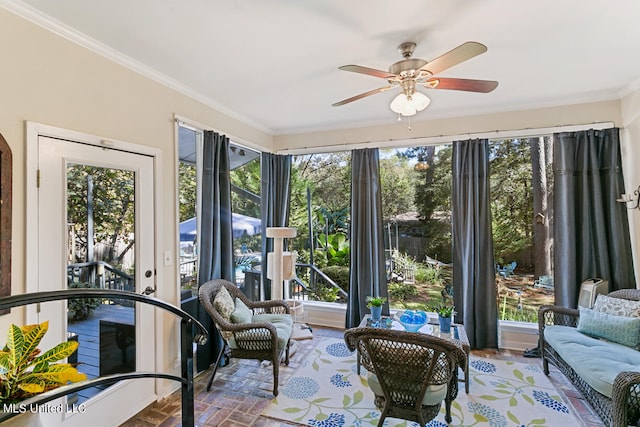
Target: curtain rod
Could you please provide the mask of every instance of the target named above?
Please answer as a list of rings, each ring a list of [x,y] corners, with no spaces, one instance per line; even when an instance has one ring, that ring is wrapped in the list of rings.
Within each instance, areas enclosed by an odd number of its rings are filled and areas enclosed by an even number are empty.
[[[269,152],[271,151],[259,145],[234,136],[210,126],[202,124],[184,117],[178,114],[174,114],[174,122],[193,131],[197,132],[201,132],[205,130],[211,130],[217,133],[223,134],[227,136],[229,140],[237,145],[241,145],[245,148],[260,152]]]
[[[548,135],[559,132],[568,132],[589,129],[599,130],[615,126],[613,122],[609,121],[574,125],[560,125],[552,127],[540,128],[530,128],[507,130],[499,130],[484,132],[420,137],[361,142],[350,144],[326,144],[322,146],[305,147],[292,149],[286,148],[276,150],[276,154],[292,154],[290,155],[325,153],[329,151],[349,151],[353,149],[370,148],[385,148],[408,147],[434,145],[445,143],[449,143],[458,140],[485,138],[491,139],[502,138],[516,138],[520,137]]]

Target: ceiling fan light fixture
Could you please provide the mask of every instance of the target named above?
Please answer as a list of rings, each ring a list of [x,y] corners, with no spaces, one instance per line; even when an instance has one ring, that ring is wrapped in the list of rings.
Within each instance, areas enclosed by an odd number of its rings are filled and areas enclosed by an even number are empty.
[[[390,109],[394,112],[403,116],[413,116],[419,111],[424,110],[430,103],[430,99],[425,95],[419,92],[415,92],[409,96],[403,93],[400,94],[393,99],[390,105]]]

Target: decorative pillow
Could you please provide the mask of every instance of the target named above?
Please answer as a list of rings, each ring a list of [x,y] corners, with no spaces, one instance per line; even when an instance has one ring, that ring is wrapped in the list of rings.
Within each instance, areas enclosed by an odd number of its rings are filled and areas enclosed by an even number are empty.
[[[214,300],[214,307],[220,314],[225,320],[229,321],[232,313],[235,309],[235,305],[233,300],[226,288],[223,285],[218,292]]]
[[[634,317],[617,316],[582,307],[578,307],[580,313],[577,330],[585,334],[615,342],[629,347],[636,348],[640,342],[640,318]]]
[[[231,322],[238,324],[250,323],[252,320],[253,313],[239,298],[235,298],[235,308],[231,315]]]
[[[635,317],[640,317],[640,301],[636,301],[619,298],[615,298],[604,295],[598,295],[593,308],[595,311],[602,312],[618,316]]]

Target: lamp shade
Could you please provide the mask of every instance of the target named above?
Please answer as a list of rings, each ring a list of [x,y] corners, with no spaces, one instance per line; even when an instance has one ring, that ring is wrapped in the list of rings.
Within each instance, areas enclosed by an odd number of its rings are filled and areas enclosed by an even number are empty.
[[[416,114],[416,112],[424,110],[429,105],[430,99],[425,95],[419,92],[414,92],[412,95],[408,96],[404,93],[400,94],[393,99],[390,105],[392,111],[403,116],[412,116]]]

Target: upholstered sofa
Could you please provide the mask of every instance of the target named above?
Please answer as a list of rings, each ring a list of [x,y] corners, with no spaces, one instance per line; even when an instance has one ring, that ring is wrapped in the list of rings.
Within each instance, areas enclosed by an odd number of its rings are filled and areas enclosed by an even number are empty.
[[[556,366],[574,385],[585,397],[607,426],[621,427],[631,425],[635,426],[640,420],[640,306],[640,290],[616,290],[606,295],[599,295],[592,309],[580,308],[576,310],[552,306],[542,306],[539,310],[540,353],[543,358],[543,367],[545,374],[549,375],[549,362]]]

